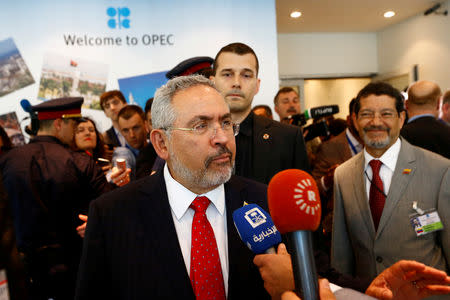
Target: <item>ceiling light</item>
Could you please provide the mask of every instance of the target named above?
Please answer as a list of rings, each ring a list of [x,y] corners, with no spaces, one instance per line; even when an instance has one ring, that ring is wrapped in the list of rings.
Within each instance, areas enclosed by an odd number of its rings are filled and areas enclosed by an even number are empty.
[[[394,16],[395,14],[395,12],[393,11],[388,11],[384,13],[384,17],[386,18],[390,18]]]
[[[299,11],[293,11],[292,13],[291,11],[290,17],[293,18],[298,18],[303,14]]]

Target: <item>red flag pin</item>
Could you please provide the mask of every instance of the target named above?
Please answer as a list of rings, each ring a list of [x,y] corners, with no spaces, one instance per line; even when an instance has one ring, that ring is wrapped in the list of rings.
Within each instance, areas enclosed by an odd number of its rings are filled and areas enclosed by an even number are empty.
[[[411,169],[404,169],[403,172],[403,174],[410,174],[411,173]]]

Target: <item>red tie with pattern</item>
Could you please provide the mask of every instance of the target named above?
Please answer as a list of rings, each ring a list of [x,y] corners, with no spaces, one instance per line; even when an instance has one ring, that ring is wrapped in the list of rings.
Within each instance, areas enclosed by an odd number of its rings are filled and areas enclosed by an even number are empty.
[[[211,201],[206,197],[197,197],[192,203],[190,207],[195,211],[192,224],[191,256],[190,269],[190,278],[196,298],[197,300],[216,299],[225,299],[225,291],[219,255],[213,230],[206,216],[206,210]]]
[[[379,223],[383,210],[385,202],[385,196],[384,192],[383,183],[379,175],[379,171],[381,167],[382,163],[380,160],[371,160],[369,163],[373,174],[370,188],[369,199],[369,203],[371,211],[372,217],[374,224],[376,232],[377,231]]]

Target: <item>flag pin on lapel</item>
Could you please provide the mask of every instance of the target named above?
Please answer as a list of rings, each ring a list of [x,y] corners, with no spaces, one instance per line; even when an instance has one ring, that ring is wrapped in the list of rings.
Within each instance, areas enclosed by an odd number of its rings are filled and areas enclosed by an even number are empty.
[[[404,169],[403,172],[403,174],[410,174],[411,173],[411,169]]]

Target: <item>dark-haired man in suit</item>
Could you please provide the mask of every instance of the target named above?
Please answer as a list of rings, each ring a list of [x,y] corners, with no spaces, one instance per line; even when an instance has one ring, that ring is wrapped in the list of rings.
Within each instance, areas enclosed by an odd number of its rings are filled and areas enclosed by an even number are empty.
[[[118,123],[118,114],[121,109],[127,105],[126,99],[122,93],[118,90],[113,90],[103,93],[100,97],[100,105],[106,116],[111,119],[112,125],[110,129],[103,133],[104,142],[111,147],[126,147],[126,141],[120,131]]]
[[[247,298],[268,299],[261,277],[252,262],[254,256],[240,239],[232,219],[232,212],[247,202],[254,202],[266,208],[266,186],[250,180],[232,176],[235,153],[234,137],[239,128],[232,122],[229,107],[211,82],[201,75],[174,78],[156,92],[152,106],[152,124],[151,141],[158,155],[166,161],[163,171],[133,182],[123,188],[95,200],[90,207],[82,258],[80,266],[76,299],[142,299],[242,299]]]
[[[230,107],[233,121],[240,124],[240,131],[236,139],[237,154],[235,171],[237,175],[253,179],[267,184],[275,174],[285,169],[295,168],[309,171],[309,165],[302,132],[299,127],[282,124],[264,117],[255,115],[251,110],[251,105],[254,97],[259,91],[260,81],[258,77],[259,65],[257,57],[253,49],[243,43],[232,43],[222,48],[215,57],[212,79]]]

